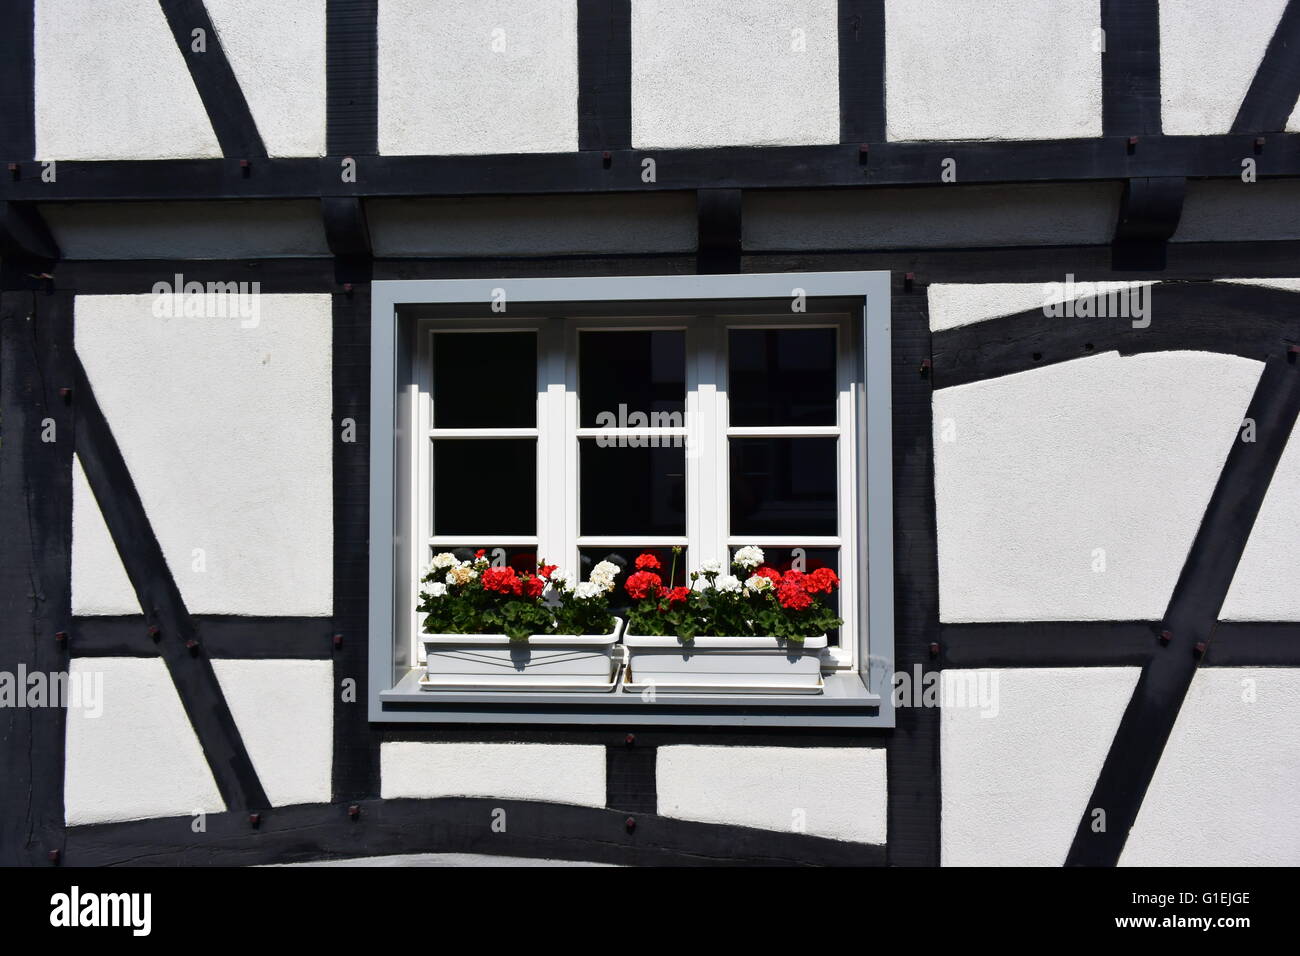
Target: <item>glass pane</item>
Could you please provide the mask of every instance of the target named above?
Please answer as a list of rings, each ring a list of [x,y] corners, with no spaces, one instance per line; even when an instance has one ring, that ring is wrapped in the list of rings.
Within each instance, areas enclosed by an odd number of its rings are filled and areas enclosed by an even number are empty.
[[[835,438],[731,438],[730,444],[730,532],[732,536],[751,534],[811,535],[837,535],[837,466]]]
[[[643,553],[653,554],[661,563],[662,568],[655,571],[662,579],[666,586],[685,585],[689,583],[688,572],[688,555],[686,547],[677,555],[674,574],[674,556],[672,547],[657,547],[608,546],[604,547],[589,547],[580,549],[580,580],[588,580],[592,569],[600,562],[607,560],[622,569],[616,579],[614,592],[610,595],[611,606],[617,609],[627,607],[630,602],[623,585],[627,575],[633,570],[636,558]]]
[[[436,543],[429,548],[429,557],[444,551],[452,553],[458,560],[474,560],[479,549],[483,550],[487,559],[496,567],[511,567],[520,572],[536,570],[538,562],[536,545],[528,544],[500,545],[441,546]]]
[[[594,438],[580,440],[580,535],[685,535],[685,447],[626,447],[624,443],[609,443]]]
[[[834,425],[837,420],[836,330],[828,328],[805,329],[732,329],[729,333],[729,358],[728,391],[731,424],[738,426]]]
[[[682,427],[684,423],[685,397],[685,333],[679,329],[658,331],[606,331],[582,332],[579,337],[579,390],[581,427]]]
[[[755,542],[764,552],[764,565],[784,574],[793,568],[808,573],[823,567],[829,568],[840,576],[839,557],[840,549],[836,547],[804,547],[776,546]],[[838,616],[840,612],[840,591],[836,590],[829,595],[818,596]],[[839,644],[839,628],[827,632],[832,644]],[[729,551],[733,557],[738,547],[732,547]]]
[[[433,359],[433,425],[439,428],[511,427],[534,427],[536,423],[537,385],[537,355],[536,334],[531,332],[471,333],[446,333],[434,334]]]
[[[433,441],[434,535],[501,534],[536,534],[536,440],[530,439],[438,439]]]

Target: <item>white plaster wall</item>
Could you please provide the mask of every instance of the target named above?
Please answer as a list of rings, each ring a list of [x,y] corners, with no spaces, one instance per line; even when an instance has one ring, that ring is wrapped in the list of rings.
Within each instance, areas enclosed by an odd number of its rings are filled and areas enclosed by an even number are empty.
[[[295,201],[129,203],[75,203],[42,205],[42,212],[66,259],[117,260],[151,258],[180,259],[242,259],[266,257],[330,256],[318,201]]]
[[[996,717],[974,707],[944,707],[941,716],[940,762],[942,775],[941,864],[947,866],[1062,866],[1139,674],[1139,668],[1045,668],[992,670],[988,679],[996,679],[998,706]],[[944,680],[952,680],[955,672],[945,671]]]
[[[329,802],[332,794],[333,706],[333,663],[329,660],[213,660],[213,667],[251,760],[273,806]]]
[[[1161,73],[1162,127],[1166,135],[1198,135],[1228,133],[1288,0],[1159,0]]]
[[[1300,180],[1261,180],[1245,184],[1238,179],[1189,181],[1182,215],[1171,242],[1286,240],[1300,239]]]
[[[1065,276],[1050,283],[988,283],[932,284],[927,288],[930,331],[942,331],[1064,302],[1079,297],[1065,294]],[[1089,283],[1097,295],[1154,285],[1154,282],[1103,282]],[[1074,292],[1082,281],[1076,278]],[[1044,321],[1054,321],[1045,315]]]
[[[1202,668],[1196,673],[1119,861],[1122,866],[1300,866],[1300,816],[1296,812],[1300,778],[1300,738],[1295,729],[1300,720],[1300,668]]]
[[[328,615],[332,613],[332,548],[331,303],[329,295],[263,295],[259,296],[260,318],[255,328],[243,328],[244,318],[155,317],[153,295],[77,296],[75,345],[190,612],[259,615]],[[92,603],[113,598],[96,590],[96,580],[74,580],[73,586]],[[201,549],[206,569],[197,569],[195,549]],[[87,566],[82,558],[74,557],[74,568]]]
[[[456,796],[543,801],[602,807],[605,803],[605,747],[585,745],[386,742],[381,745],[381,794],[384,799]]]
[[[633,145],[638,148],[684,148],[736,145],[758,146],[835,143],[839,141],[838,38],[836,0],[749,0],[636,0],[631,7],[631,108]]]
[[[1293,430],[1270,484],[1221,610],[1220,618],[1225,620],[1300,621],[1300,424]]]
[[[1300,100],[1298,100],[1296,105],[1289,117],[1286,124],[1285,129],[1288,132],[1300,132]]]
[[[886,107],[888,140],[1048,139],[1101,136],[1102,129],[1102,74],[1098,38],[1100,11],[1096,0],[886,0]]]
[[[88,658],[71,660],[70,671],[84,681],[102,675],[102,714],[96,718],[85,708],[71,707],[67,714],[65,774],[65,819],[70,826],[226,810],[196,736],[161,658]]]
[[[528,255],[694,252],[697,242],[696,199],[693,193],[661,192],[636,194],[372,200],[366,205],[374,252],[380,256],[415,256]]]
[[[658,748],[656,771],[659,814],[666,817],[807,834],[841,840],[875,844],[886,843],[887,819],[886,753],[883,748],[726,747],[683,745]]]
[[[456,0],[383,0],[378,7],[378,141],[380,154],[471,154],[557,152],[577,150],[577,18],[575,0],[478,0],[473,4]]]
[[[324,156],[326,149],[326,1],[318,0],[205,0],[205,4],[269,156]]]
[[[132,615],[142,613],[138,599],[129,580],[78,457],[73,455],[73,539],[71,580],[72,584],[71,605],[73,616],[112,615]]]
[[[111,160],[221,157],[220,147],[178,47],[156,0],[35,0],[35,158],[43,160]]]
[[[778,191],[747,191],[743,198],[742,240],[746,250],[771,251],[890,249],[1016,245],[1069,245],[1110,243],[1119,209],[1120,186],[1110,183],[1083,184],[979,185],[924,189]]]
[[[1260,362],[1232,356],[1195,352],[1166,352],[1123,357],[1111,352],[935,392],[933,400],[937,531],[941,618],[946,621],[1156,619],[1162,615],[1263,366]],[[1104,571],[1093,571],[1098,549],[1104,550]]]

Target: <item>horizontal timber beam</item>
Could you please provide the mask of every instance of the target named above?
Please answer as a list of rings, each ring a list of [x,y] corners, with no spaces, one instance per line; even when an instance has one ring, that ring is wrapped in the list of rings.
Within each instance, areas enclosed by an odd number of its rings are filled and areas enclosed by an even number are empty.
[[[1255,159],[1259,178],[1300,176],[1300,134],[1270,134],[1261,147],[1253,135],[1150,136],[1131,144],[1127,137],[1013,142],[920,142],[872,144],[864,154],[857,144],[657,150],[614,149],[605,161],[602,151],[474,156],[376,156],[254,159],[243,165],[236,159],[195,159],[144,161],[59,161],[54,175],[41,176],[42,168],[29,160],[19,162],[8,177],[0,177],[0,200],[52,201],[309,198],[327,196],[377,197],[626,192],[720,188],[805,188],[940,185],[945,168],[954,168],[956,184],[1107,181],[1146,177],[1240,178],[1243,158]]]

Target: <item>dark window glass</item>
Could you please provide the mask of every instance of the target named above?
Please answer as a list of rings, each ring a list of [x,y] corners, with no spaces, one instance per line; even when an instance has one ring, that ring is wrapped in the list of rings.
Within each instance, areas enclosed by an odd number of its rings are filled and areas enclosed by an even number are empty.
[[[837,468],[835,438],[731,438],[730,444],[730,532],[732,536],[754,534],[807,535],[833,535],[837,533],[836,508]]]
[[[663,566],[659,569],[650,569],[660,576],[666,586],[689,585],[687,561],[689,557],[685,547],[676,555],[675,572],[673,547],[606,547],[589,547],[580,549],[580,562],[579,573],[583,581],[589,580],[591,571],[600,561],[607,560],[621,569],[616,581],[614,592],[610,596],[611,606],[617,609],[626,608],[630,602],[624,587],[624,582],[628,574],[635,570],[634,564],[637,557],[644,553],[653,554]]]
[[[581,427],[680,427],[684,424],[685,394],[685,335],[679,330],[657,331],[608,331],[582,332],[579,336],[579,392]]]
[[[434,535],[499,534],[534,534],[536,527],[536,441],[532,439],[439,439],[433,441]]]
[[[438,428],[531,427],[536,426],[537,380],[537,355],[536,334],[532,332],[466,333],[435,333],[433,341],[433,425]]]
[[[584,535],[685,535],[685,447],[625,447],[621,442],[602,448],[600,439],[580,439],[580,486],[581,492],[580,533]]]
[[[836,419],[837,376],[836,371],[836,331],[829,328],[807,329],[732,329],[729,333],[729,360],[728,389],[730,424],[739,426],[835,425]]]
[[[754,542],[764,551],[764,565],[775,569],[782,574],[796,567],[805,572],[811,572],[822,567],[828,567],[840,576],[839,548],[775,546]],[[817,596],[839,616],[840,610],[840,591],[836,590],[829,595]],[[832,644],[839,644],[839,628],[827,633]],[[729,551],[733,557],[738,548],[733,546]],[[743,577],[744,572],[737,571]]]
[[[536,545],[480,545],[449,547],[434,545],[430,550],[430,558],[434,554],[447,551],[456,556],[458,560],[474,560],[479,549],[483,550],[487,559],[495,566],[501,567],[509,566],[520,572],[537,570],[538,561]],[[550,563],[557,563],[551,559]]]

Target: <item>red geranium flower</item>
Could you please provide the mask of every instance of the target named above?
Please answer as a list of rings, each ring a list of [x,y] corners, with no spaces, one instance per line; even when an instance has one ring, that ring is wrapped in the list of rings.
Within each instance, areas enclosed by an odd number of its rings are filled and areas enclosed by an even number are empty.
[[[553,564],[540,564],[538,571],[538,576],[544,580],[549,579],[550,575],[556,570],[557,565]]]
[[[759,567],[754,573],[755,575],[765,577],[773,581],[774,583],[779,584],[782,579],[781,573],[772,567],[764,565]]]
[[[690,588],[683,586],[670,588],[666,593],[667,600],[670,604],[685,603],[688,599],[691,592]]]
[[[662,565],[658,558],[651,553],[643,553],[635,559],[635,566],[637,570],[654,569],[661,569]]]
[[[642,570],[630,575],[625,582],[625,588],[630,597],[636,600],[640,600],[650,596],[657,596],[662,589],[662,580],[660,576],[649,571]]]
[[[839,580],[834,571],[826,567],[820,567],[803,578],[804,586],[809,593],[829,593],[839,586]]]
[[[478,549],[475,553],[475,557],[476,559],[484,557],[485,553],[485,549]]]
[[[484,589],[504,594],[520,595],[522,591],[522,585],[514,569],[509,567],[502,568],[488,568],[482,572],[482,582]]]
[[[523,592],[528,598],[533,599],[540,597],[546,586],[546,582],[543,578],[529,574],[523,579],[522,584]]]
[[[786,573],[783,579],[777,587],[777,597],[781,607],[792,610],[799,610],[809,607],[812,603],[812,598],[808,593],[805,587],[803,573],[792,569]]]

